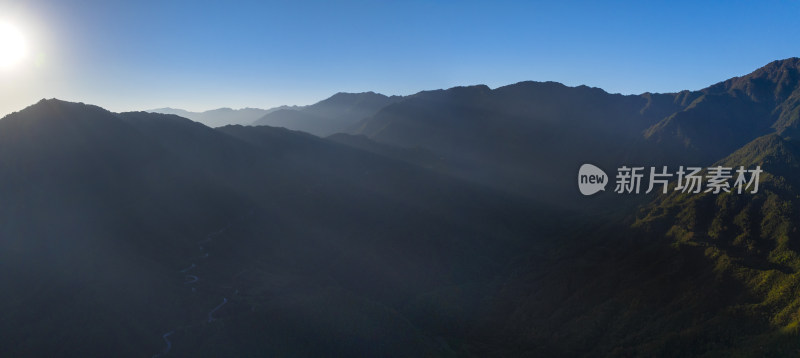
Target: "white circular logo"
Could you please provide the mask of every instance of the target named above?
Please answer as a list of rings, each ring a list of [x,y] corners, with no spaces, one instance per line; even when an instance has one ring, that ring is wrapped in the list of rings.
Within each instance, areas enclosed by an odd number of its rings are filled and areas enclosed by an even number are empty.
[[[578,184],[580,192],[584,195],[592,195],[600,191],[604,191],[608,181],[608,177],[604,171],[597,167],[591,164],[584,164],[579,168],[578,179]]]

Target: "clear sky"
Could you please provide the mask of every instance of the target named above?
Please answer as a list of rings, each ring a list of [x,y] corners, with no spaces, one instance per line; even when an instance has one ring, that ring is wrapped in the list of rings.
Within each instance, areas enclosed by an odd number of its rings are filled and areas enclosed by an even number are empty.
[[[603,2],[595,1],[400,1],[228,1],[0,0],[0,22],[12,23],[24,36],[28,54],[16,65],[0,69],[0,115],[24,108],[40,99],[53,97],[96,104],[114,111],[141,110],[167,106],[198,111],[221,107],[269,107],[285,104],[310,104],[339,91],[352,92],[368,91],[404,95],[423,90],[482,83],[494,87],[526,80],[557,81],[571,86],[584,84],[619,93],[665,92],[700,88],[731,77],[745,74],[771,61],[800,55],[800,0],[766,1],[652,1]]]

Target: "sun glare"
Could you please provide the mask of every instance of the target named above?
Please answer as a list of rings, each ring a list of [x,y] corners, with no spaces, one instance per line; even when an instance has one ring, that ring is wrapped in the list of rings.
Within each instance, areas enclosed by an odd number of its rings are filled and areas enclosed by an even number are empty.
[[[0,22],[0,69],[10,68],[17,64],[25,57],[26,51],[26,46],[24,37],[20,31],[17,28],[10,24]]]

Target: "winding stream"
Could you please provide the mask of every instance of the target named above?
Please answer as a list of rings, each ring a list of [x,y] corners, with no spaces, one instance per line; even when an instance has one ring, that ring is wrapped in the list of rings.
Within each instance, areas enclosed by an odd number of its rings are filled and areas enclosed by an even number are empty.
[[[228,302],[226,298],[223,298],[223,302],[217,306],[208,313],[208,323],[210,323],[215,320],[213,317],[213,313],[219,309]]]
[[[162,353],[156,354],[151,358],[156,358],[168,353],[171,349],[172,344],[168,337],[174,333],[174,331],[170,331],[170,332],[164,334],[162,337],[166,343],[166,347]]]
[[[166,344],[166,348],[161,352],[154,355],[153,358],[161,357],[171,351],[172,343],[168,337],[176,332],[174,330],[165,333],[162,337]],[[211,242],[214,237],[220,235],[233,225],[233,223],[229,223],[228,225],[214,232],[207,235],[206,238],[198,242],[198,244],[202,243]],[[224,297],[222,302],[211,310],[208,314],[208,324],[216,320],[212,315],[229,301]],[[189,285],[197,283],[200,279],[197,275],[184,275],[184,284]],[[191,265],[179,271],[181,273],[186,273],[198,267],[196,263],[191,263]],[[202,256],[197,257],[196,259],[205,259],[209,257],[209,252],[204,252]],[[246,217],[247,218],[252,216],[255,210],[251,210]],[[203,245],[199,247],[200,251],[205,251]],[[192,287],[191,289],[193,293],[196,292],[196,288]],[[238,289],[234,291],[234,295],[238,295]],[[235,276],[237,276],[248,270],[244,270]]]

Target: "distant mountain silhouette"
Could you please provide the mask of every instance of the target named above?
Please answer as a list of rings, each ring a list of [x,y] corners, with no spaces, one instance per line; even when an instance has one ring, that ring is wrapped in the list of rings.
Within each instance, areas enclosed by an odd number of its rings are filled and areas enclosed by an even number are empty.
[[[172,114],[187,118],[213,128],[228,125],[236,125],[249,124],[266,114],[292,107],[286,106],[281,106],[268,109],[248,108],[244,108],[236,110],[229,108],[222,108],[200,112],[192,112],[180,109],[168,108],[161,108],[149,110],[146,112],[168,114]]]
[[[774,62],[744,77],[732,79],[699,91],[664,94],[621,95],[583,86],[569,87],[553,82],[523,82],[491,90],[485,86],[457,87],[446,90],[426,91],[407,97],[382,109],[354,127],[349,133],[363,135],[378,143],[400,147],[427,149],[448,162],[446,173],[508,191],[567,205],[581,199],[571,181],[567,181],[582,163],[592,163],[613,167],[622,163],[710,164],[757,137],[774,131],[790,137],[793,133],[798,109],[798,58]]]
[[[401,99],[401,97],[395,96],[389,97],[372,92],[363,93],[338,93],[329,98],[309,106],[285,108],[267,114],[253,123],[253,125],[265,125],[303,131],[319,136],[326,136],[347,131],[351,126],[365,118],[374,114],[382,108]]]

